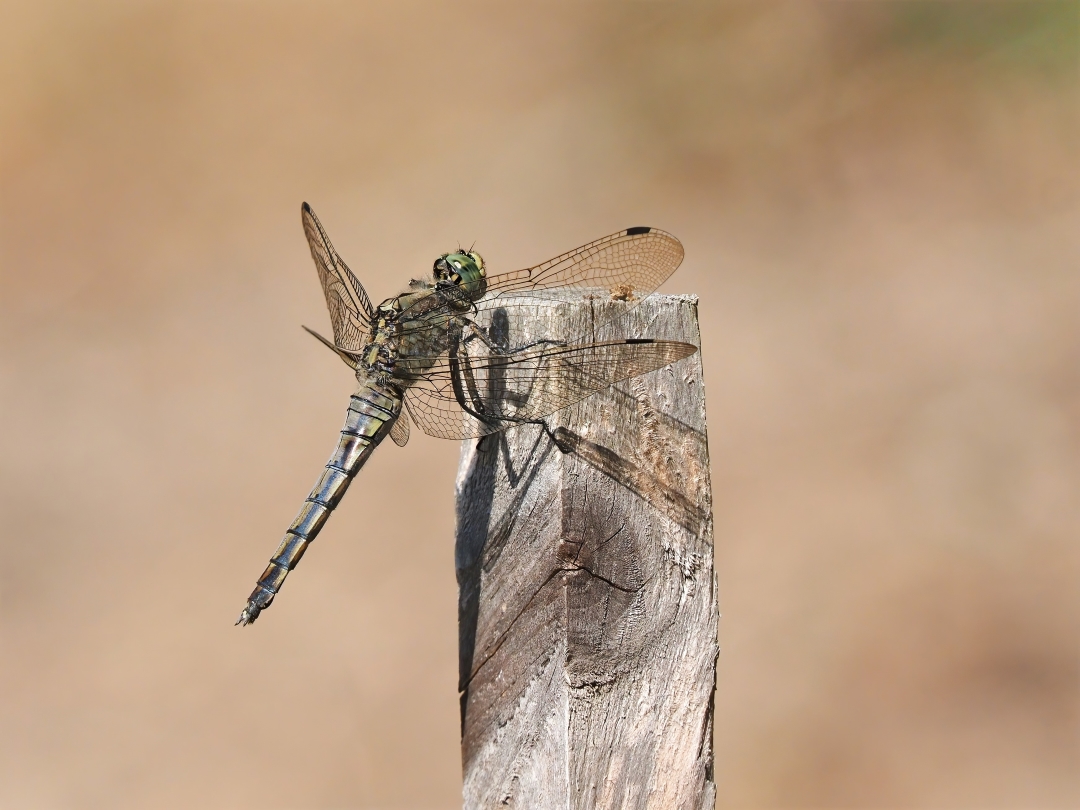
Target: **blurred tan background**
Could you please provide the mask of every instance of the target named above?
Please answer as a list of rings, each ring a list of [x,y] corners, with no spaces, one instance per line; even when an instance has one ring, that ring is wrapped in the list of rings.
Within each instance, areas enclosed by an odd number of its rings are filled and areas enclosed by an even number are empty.
[[[721,651],[716,702],[716,775],[720,808],[1060,808],[1080,806],[1080,273],[1080,5],[1074,2],[976,3],[802,2],[693,5],[660,3],[2,3],[0,35],[0,545],[0,808],[449,808],[460,806],[452,495],[458,445],[425,437],[379,450],[272,610],[249,630],[231,624],[334,444],[353,384],[347,368],[300,330],[301,322],[326,331],[328,318],[300,225],[299,204],[308,199],[376,301],[392,294],[443,251],[472,241],[496,270],[518,269],[630,224],[663,226],[683,239],[688,258],[664,290],[699,294],[716,508]]]

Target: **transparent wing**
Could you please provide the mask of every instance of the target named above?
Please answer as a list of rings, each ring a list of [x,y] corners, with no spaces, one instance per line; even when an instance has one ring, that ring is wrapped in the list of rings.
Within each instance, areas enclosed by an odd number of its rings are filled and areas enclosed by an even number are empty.
[[[337,254],[311,207],[305,202],[302,206],[302,219],[305,232],[323,289],[330,314],[336,347],[349,351],[359,351],[368,332],[373,314],[373,308],[364,288]]]
[[[392,426],[390,432],[390,437],[398,447],[404,447],[408,442],[410,434],[410,425],[408,416],[406,411],[402,410]]]
[[[478,353],[475,346],[466,351],[464,345],[436,358],[412,358],[429,367],[412,373],[407,380],[406,403],[413,419],[428,435],[452,439],[482,436],[545,417],[615,383],[652,371],[696,352],[696,347],[688,343],[639,339],[577,345],[539,347],[510,354]]]
[[[356,357],[346,353],[338,348],[334,343],[315,331],[307,327],[302,325],[302,328],[318,340],[336,354],[348,365],[355,370],[358,365]]]
[[[676,237],[659,229],[648,227],[633,227],[604,237],[530,268],[489,276],[487,283],[487,294],[481,302],[485,305],[501,305],[498,299],[508,294],[534,293],[542,295],[542,291],[553,289],[602,289],[623,300],[640,299],[654,291],[679,267],[684,255],[683,247]]]
[[[455,316],[470,308],[478,320],[497,309],[541,306],[566,302],[568,290],[607,296],[626,303],[625,312],[659,287],[682,263],[684,249],[676,237],[660,229],[642,226],[626,229],[604,237],[530,268],[489,276],[485,296],[475,303],[447,299],[440,314]],[[414,316],[406,311],[401,323],[404,330],[419,333],[439,329],[441,324],[438,318]]]

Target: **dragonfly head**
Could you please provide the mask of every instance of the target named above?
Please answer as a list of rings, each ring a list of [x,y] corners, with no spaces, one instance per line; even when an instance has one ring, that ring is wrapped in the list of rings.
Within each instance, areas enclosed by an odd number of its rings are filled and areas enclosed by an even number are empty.
[[[471,251],[459,251],[453,253],[443,254],[434,262],[433,273],[436,282],[449,282],[461,287],[474,302],[486,293],[486,272],[482,257],[478,253]]]

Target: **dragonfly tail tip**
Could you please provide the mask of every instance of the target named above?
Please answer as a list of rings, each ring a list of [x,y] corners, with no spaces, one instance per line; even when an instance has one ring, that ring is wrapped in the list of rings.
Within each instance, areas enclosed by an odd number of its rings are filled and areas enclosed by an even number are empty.
[[[259,609],[249,604],[249,605],[244,608],[234,625],[246,626],[252,624],[260,613]]]

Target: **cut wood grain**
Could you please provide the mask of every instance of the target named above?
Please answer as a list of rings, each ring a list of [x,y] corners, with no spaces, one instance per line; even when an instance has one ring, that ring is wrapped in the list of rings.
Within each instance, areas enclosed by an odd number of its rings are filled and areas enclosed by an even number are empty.
[[[560,452],[538,426],[526,426],[463,444],[457,491],[458,522],[456,556],[460,594],[460,673],[464,806],[469,810],[511,805],[532,810],[595,808],[713,808],[715,793],[712,772],[712,720],[718,620],[713,564],[711,497],[700,353],[659,370],[622,383],[548,419],[568,454]],[[699,344],[696,297],[653,296],[597,334],[588,325],[608,322],[621,305],[592,296],[576,296],[552,312],[515,310],[511,337],[545,334],[560,338],[655,337]]]

